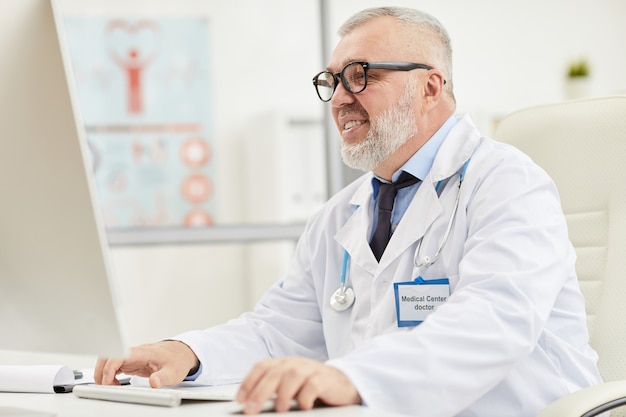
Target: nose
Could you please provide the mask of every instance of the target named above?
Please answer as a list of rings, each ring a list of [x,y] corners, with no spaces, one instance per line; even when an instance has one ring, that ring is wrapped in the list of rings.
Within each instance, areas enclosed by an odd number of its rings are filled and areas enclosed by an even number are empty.
[[[355,100],[354,94],[347,91],[343,85],[343,83],[339,82],[331,98],[330,102],[333,107],[341,107],[346,104],[354,102]]]

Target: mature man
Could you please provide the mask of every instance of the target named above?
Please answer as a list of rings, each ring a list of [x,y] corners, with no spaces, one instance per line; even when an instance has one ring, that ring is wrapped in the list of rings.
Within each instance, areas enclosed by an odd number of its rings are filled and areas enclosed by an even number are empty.
[[[326,70],[315,76],[313,81],[320,100],[329,101],[341,137],[343,159],[351,166],[370,171],[330,199],[323,209],[310,219],[296,249],[295,258],[287,275],[267,292],[254,311],[221,326],[183,334],[174,340],[135,348],[127,359],[100,359],[96,367],[96,379],[110,385],[118,372],[149,376],[153,387],[174,384],[186,378],[211,383],[243,381],[238,396],[247,413],[258,413],[263,402],[276,394],[275,409],[284,411],[293,397],[304,410],[312,407],[316,399],[330,405],[359,404],[419,416],[533,416],[546,405],[574,390],[600,382],[595,353],[588,344],[583,299],[578,287],[574,268],[575,258],[555,187],[547,174],[516,149],[481,136],[468,117],[455,117],[450,42],[445,29],[431,16],[411,9],[379,8],[361,11],[340,28],[341,39]]]

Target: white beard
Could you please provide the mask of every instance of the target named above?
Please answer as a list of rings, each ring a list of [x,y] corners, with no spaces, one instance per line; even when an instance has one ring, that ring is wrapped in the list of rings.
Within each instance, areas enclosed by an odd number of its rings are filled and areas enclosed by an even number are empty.
[[[397,150],[411,137],[417,133],[417,126],[413,114],[413,101],[416,85],[416,79],[410,78],[405,91],[396,104],[391,107],[375,119],[370,120],[370,129],[365,139],[361,142],[351,146],[342,140],[341,156],[345,164],[352,168],[367,171],[373,170]]]

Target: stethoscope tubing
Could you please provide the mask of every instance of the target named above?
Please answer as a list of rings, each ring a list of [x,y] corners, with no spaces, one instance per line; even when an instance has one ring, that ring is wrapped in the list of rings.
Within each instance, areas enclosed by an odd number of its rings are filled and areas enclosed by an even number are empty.
[[[443,238],[435,253],[432,258],[425,256],[421,259],[419,255],[421,250],[423,238],[419,243],[414,260],[414,266],[418,268],[424,268],[433,265],[439,257],[440,253],[447,242],[457,214],[460,200],[460,191],[464,178],[467,167],[471,158],[465,162],[460,171],[459,177],[459,183],[456,197],[454,207]],[[435,189],[438,191],[443,181],[439,181]]]
[[[345,288],[345,286],[347,275],[349,259],[349,254],[347,250],[344,250],[341,272],[340,281],[341,286]]]

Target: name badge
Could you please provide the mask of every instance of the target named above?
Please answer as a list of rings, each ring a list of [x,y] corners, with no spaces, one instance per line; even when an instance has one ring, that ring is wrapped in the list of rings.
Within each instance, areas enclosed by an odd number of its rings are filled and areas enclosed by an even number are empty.
[[[408,282],[400,282],[394,283],[395,298],[398,327],[411,327],[419,325],[427,316],[436,310],[439,306],[447,301],[450,295],[450,287],[448,278],[444,278],[429,280],[424,280],[420,275],[412,281]]]

